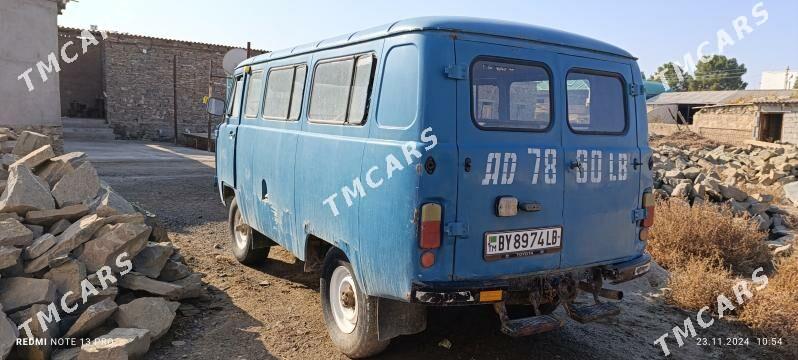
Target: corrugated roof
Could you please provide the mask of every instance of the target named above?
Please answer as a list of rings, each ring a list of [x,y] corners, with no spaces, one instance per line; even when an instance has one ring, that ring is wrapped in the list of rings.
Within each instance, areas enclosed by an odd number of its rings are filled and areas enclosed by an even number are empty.
[[[166,38],[149,36],[133,34],[108,30],[104,30],[109,34],[118,35],[137,38],[158,40],[165,41],[169,41],[187,44],[210,46],[229,48],[242,48],[239,46],[234,46],[200,42],[193,41],[172,39]],[[89,29],[83,29],[75,28],[71,27],[59,26],[59,31],[63,30],[70,31],[74,31],[81,32]],[[252,51],[262,53],[266,53],[269,51],[258,49],[251,49]],[[100,31],[91,31],[93,34],[98,35]]]
[[[663,93],[648,100],[647,105],[675,105],[679,104],[688,105],[722,105],[731,104],[750,103],[755,99],[771,97],[798,97],[798,91],[794,90],[735,90],[731,91],[701,91],[679,92],[671,92]]]

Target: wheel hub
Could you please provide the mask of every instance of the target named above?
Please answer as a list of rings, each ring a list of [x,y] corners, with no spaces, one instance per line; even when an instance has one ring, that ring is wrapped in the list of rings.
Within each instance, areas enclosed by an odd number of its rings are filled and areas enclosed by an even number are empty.
[[[338,328],[343,332],[348,334],[353,332],[357,324],[358,311],[357,304],[358,299],[354,279],[350,271],[345,266],[339,266],[334,270],[330,280],[330,291],[329,295],[332,314]]]

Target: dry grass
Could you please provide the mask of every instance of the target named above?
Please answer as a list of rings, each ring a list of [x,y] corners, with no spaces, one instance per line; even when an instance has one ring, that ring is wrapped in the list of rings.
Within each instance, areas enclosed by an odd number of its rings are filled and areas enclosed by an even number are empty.
[[[798,355],[798,346],[795,342],[798,337],[798,254],[791,257],[784,259],[778,267],[776,272],[769,280],[768,286],[761,291],[756,293],[752,300],[746,303],[740,315],[740,319],[754,329],[763,336],[772,337],[783,337],[792,352]]]
[[[761,266],[767,267],[770,262],[770,254],[764,242],[767,234],[757,230],[756,226],[746,218],[734,217],[730,209],[709,204],[698,204],[692,207],[683,200],[671,199],[657,203],[655,225],[652,229],[649,244],[649,252],[660,265],[672,271],[684,266],[693,259],[700,259],[712,264],[717,264],[738,274],[749,276],[753,270]]]
[[[714,311],[717,306],[717,297],[721,294],[726,294],[731,291],[733,284],[733,278],[731,273],[720,266],[704,259],[698,258],[691,258],[672,271],[670,275],[668,299],[673,303],[684,309],[698,310],[705,306],[710,306]]]
[[[698,149],[702,148],[707,149],[713,149],[720,145],[720,143],[702,136],[701,135],[690,130],[682,130],[666,136],[651,136],[649,142],[651,147],[654,148],[664,145],[670,145],[678,148],[691,149]]]

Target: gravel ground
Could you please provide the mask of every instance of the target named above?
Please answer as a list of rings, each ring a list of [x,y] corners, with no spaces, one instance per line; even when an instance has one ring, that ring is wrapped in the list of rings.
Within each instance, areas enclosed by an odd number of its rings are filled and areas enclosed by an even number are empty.
[[[198,311],[194,314],[181,312],[167,335],[152,346],[148,359],[334,359],[345,358],[335,348],[327,336],[320,307],[318,274],[305,274],[299,261],[281,248],[274,248],[265,264],[252,268],[238,264],[230,253],[225,210],[212,186],[214,172],[213,157],[204,152],[165,145],[118,141],[105,143],[67,143],[67,151],[87,151],[103,178],[122,195],[157,214],[169,230],[171,238],[185,256],[187,265],[204,274],[208,295],[191,303]],[[490,307],[482,306],[429,310],[428,329],[422,333],[396,339],[380,358],[391,359],[424,358],[450,359],[662,359],[660,348],[652,343],[656,339],[695,314],[666,305],[649,283],[655,279],[644,278],[623,285],[625,299],[621,302],[622,314],[615,318],[583,326],[568,319],[564,329],[532,337],[513,339],[500,334],[498,318]],[[784,359],[776,349],[758,346],[753,334],[732,322],[717,319],[709,329],[697,328],[699,337],[710,338],[748,337],[752,343],[747,346],[696,346],[696,339],[688,339],[683,347],[678,349],[672,334],[669,343],[673,359]],[[448,349],[438,344],[445,340],[452,344]],[[560,308],[556,314],[566,317]]]

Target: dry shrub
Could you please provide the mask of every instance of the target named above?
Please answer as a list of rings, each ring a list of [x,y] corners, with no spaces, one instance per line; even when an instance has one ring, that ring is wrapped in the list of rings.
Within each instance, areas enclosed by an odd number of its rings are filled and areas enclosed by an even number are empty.
[[[705,259],[691,258],[670,272],[668,299],[681,308],[692,310],[698,310],[705,306],[710,306],[714,311],[717,306],[717,297],[721,294],[726,294],[732,291],[733,283],[732,274],[719,265]]]
[[[650,233],[649,250],[654,259],[662,266],[673,271],[684,265],[692,258],[702,259],[731,270],[735,273],[749,276],[753,270],[761,266],[766,267],[770,264],[770,254],[764,241],[767,234],[757,230],[757,226],[744,217],[734,217],[729,208],[707,204],[697,204],[691,207],[687,202],[679,199],[668,199],[657,203],[655,220],[655,224]]]
[[[769,278],[768,286],[764,289],[755,293],[754,297],[746,303],[740,315],[740,319],[754,329],[763,336],[772,337],[783,337],[785,342],[791,346],[791,351],[798,353],[798,346],[795,342],[798,337],[798,254],[783,260],[777,269],[774,275]]]

